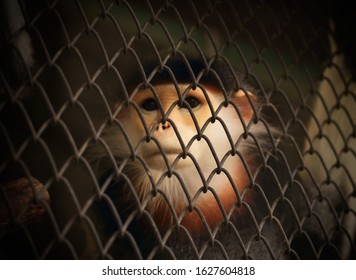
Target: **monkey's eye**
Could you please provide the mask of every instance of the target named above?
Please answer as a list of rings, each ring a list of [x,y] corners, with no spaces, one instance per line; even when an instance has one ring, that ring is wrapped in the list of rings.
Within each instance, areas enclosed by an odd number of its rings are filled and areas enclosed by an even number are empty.
[[[200,100],[192,96],[188,96],[185,100],[189,105],[192,109],[193,109],[197,107],[201,104]],[[187,108],[186,104],[183,104],[181,108],[183,108],[187,109]]]
[[[146,111],[153,111],[158,110],[158,105],[155,99],[151,98],[147,98],[149,99],[144,100],[142,104],[141,103],[141,108],[142,108]]]

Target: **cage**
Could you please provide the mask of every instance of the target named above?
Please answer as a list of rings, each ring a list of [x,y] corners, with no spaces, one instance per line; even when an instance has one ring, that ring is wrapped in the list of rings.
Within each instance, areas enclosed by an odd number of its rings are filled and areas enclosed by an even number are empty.
[[[37,0],[1,1],[0,80],[0,255],[2,259],[354,259],[356,255],[356,130],[355,35],[354,6],[347,1],[313,3],[309,1],[147,0],[143,1],[111,0]]]

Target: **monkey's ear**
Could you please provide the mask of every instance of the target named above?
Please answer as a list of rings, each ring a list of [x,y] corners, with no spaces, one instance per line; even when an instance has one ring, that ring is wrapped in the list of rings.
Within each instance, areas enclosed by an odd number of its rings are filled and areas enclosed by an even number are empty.
[[[239,90],[235,92],[232,96],[231,101],[235,104],[246,124],[251,121],[254,115],[255,111],[255,105],[257,101],[257,97],[256,96],[252,91],[243,89],[239,89]]]

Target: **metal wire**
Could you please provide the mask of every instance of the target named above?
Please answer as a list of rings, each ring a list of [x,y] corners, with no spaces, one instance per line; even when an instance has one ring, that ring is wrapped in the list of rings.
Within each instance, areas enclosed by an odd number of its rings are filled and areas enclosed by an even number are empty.
[[[341,13],[348,10],[333,10],[333,2],[321,7],[299,1],[269,3],[264,1],[177,1],[45,0],[32,3],[26,0],[1,2],[0,65],[0,257],[6,259],[98,259],[351,259],[356,257],[356,177],[354,169],[356,162],[356,87],[352,52],[346,47]],[[176,145],[174,161],[158,131],[170,128]],[[193,92],[200,92],[201,102],[206,104],[207,116],[203,117],[189,100]],[[183,110],[194,132],[190,138],[175,114]],[[161,156],[157,168],[143,151],[148,145]],[[175,97],[165,101],[166,91],[161,86],[171,85]],[[204,159],[199,158],[195,149],[197,145],[206,152]],[[141,96],[148,96],[149,106],[146,110]],[[151,121],[148,111],[155,111],[158,117]],[[189,173],[183,171],[182,163],[189,163]],[[223,192],[218,182],[225,182]]]

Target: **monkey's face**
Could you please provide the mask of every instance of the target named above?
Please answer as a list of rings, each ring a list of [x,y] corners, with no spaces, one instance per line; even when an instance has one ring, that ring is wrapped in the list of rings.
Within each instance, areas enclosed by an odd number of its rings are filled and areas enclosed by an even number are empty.
[[[251,119],[253,110],[245,92],[241,90],[234,94],[230,102],[225,101],[223,94],[211,87],[192,89],[189,84],[180,84],[178,89],[172,84],[161,84],[152,89],[143,89],[137,92],[132,99],[136,106],[132,106],[124,113],[126,117],[123,123],[138,152],[152,169],[167,169],[167,164],[175,168],[185,168],[194,165],[194,160],[203,167],[203,171],[210,172],[217,166],[216,162],[221,160],[229,154],[231,150],[235,149],[235,144],[244,132],[242,122],[248,123]],[[252,93],[247,93],[252,99]]]

